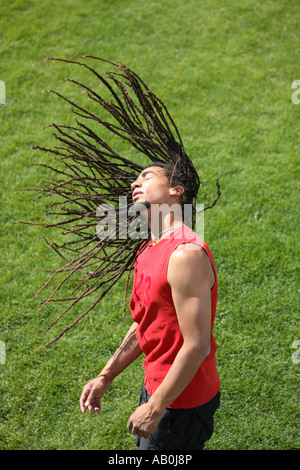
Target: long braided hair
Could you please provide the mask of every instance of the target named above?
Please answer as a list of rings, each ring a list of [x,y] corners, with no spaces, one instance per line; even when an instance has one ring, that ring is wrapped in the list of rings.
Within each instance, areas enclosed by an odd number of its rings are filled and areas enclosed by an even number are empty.
[[[51,293],[40,305],[40,310],[50,302],[68,301],[68,305],[48,327],[47,331],[81,300],[96,292],[97,296],[91,305],[53,339],[41,347],[46,347],[59,339],[62,335],[73,327],[96,306],[126,272],[130,272],[141,244],[150,235],[141,229],[139,237],[129,237],[127,230],[137,218],[137,214],[129,215],[132,206],[130,186],[145,166],[137,161],[140,154],[146,157],[147,163],[163,166],[169,184],[184,184],[186,201],[193,202],[194,208],[200,182],[196,169],[186,154],[179,132],[166,106],[146,85],[138,75],[123,64],[117,64],[98,57],[84,56],[81,61],[48,57],[46,61],[60,61],[85,68],[97,81],[97,91],[78,81],[68,78],[63,80],[82,89],[89,103],[100,110],[95,114],[90,107],[79,104],[54,90],[47,90],[68,102],[75,117],[75,125],[61,125],[53,123],[45,127],[53,129],[53,136],[60,144],[49,148],[37,145],[32,148],[51,153],[61,163],[55,166],[38,162],[56,174],[48,187],[29,189],[45,192],[47,196],[57,195],[59,199],[50,205],[59,209],[50,213],[61,218],[53,223],[42,223],[37,225],[60,228],[71,237],[62,244],[45,241],[63,260],[63,266],[53,270],[49,278],[36,294],[35,299],[50,284],[57,282]],[[114,235],[99,239],[95,227],[105,215],[97,213],[97,207],[109,207],[115,207],[114,217],[116,221],[123,220],[122,229],[119,223],[114,228]],[[134,150],[135,160],[122,157],[104,138],[103,128],[131,145]],[[108,63],[113,69],[101,74],[86,63],[87,59]],[[66,299],[57,297],[62,286],[68,284],[78,273],[80,277]],[[101,88],[110,94],[109,99],[104,99],[99,92]],[[220,196],[218,181],[218,195],[211,208]],[[121,198],[125,203],[120,205]]]

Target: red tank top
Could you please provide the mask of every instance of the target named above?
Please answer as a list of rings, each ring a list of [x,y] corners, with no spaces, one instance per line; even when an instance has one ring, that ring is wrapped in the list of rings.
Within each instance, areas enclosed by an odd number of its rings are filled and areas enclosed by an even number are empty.
[[[216,269],[212,255],[206,243],[202,240],[186,225],[177,229],[157,244],[147,241],[142,245],[136,260],[134,270],[134,280],[132,296],[130,302],[130,308],[133,321],[138,323],[136,334],[139,344],[146,357],[143,363],[145,374],[145,385],[148,392],[151,396],[163,380],[172,364],[183,343],[183,339],[181,334],[175,309],[172,298],[171,289],[167,281],[167,272],[169,259],[173,251],[180,245],[184,243],[194,243],[202,247],[210,259],[215,275],[215,283],[211,292],[211,349],[210,353],[203,362],[191,382],[169,407],[174,408],[192,408],[206,403],[216,395],[220,387],[219,377],[217,373],[215,356],[217,345],[212,333],[216,310],[218,283]]]

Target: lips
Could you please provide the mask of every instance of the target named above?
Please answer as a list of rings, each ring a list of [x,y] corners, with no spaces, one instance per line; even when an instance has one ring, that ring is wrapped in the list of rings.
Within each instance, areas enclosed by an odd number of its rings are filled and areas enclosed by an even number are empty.
[[[132,200],[134,200],[138,195],[142,194],[142,191],[140,190],[134,190],[133,194],[132,195]]]

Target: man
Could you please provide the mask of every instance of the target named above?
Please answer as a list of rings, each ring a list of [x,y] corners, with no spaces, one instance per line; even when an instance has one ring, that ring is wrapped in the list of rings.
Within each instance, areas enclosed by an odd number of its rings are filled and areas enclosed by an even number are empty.
[[[127,427],[136,437],[136,444],[143,450],[203,449],[205,441],[209,439],[213,431],[213,415],[219,404],[219,391],[220,385],[216,367],[215,353],[217,348],[212,332],[216,308],[218,282],[214,263],[209,247],[184,224],[182,212],[171,208],[181,206],[189,189],[186,183],[181,184],[173,178],[176,168],[170,174],[170,168],[159,164],[144,169],[131,187],[133,204],[142,208],[140,213],[147,218],[152,237],[142,245],[135,262],[133,291],[130,306],[133,323],[119,348],[97,377],[88,383],[83,389],[80,401],[81,412],[85,413],[87,407],[91,413],[100,412],[100,399],[111,384],[114,378],[144,352],[145,380],[141,394],[140,405],[130,417]],[[162,206],[170,210],[159,211]]]

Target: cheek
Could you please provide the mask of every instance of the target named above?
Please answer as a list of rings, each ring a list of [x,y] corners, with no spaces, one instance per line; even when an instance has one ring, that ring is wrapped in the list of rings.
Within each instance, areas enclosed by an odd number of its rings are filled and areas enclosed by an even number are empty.
[[[155,189],[154,187],[153,190],[153,196],[155,196],[160,198],[165,199],[168,194],[169,194],[167,189],[165,185],[156,185]]]

